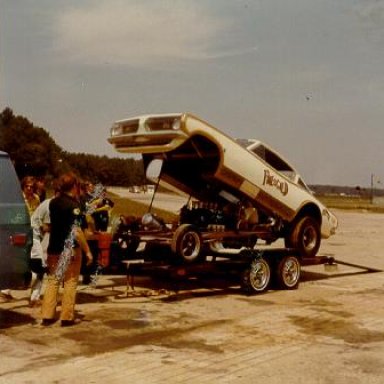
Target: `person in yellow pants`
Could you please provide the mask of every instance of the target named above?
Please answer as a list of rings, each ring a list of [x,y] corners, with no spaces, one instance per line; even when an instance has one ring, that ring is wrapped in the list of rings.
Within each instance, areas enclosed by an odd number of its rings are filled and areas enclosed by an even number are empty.
[[[56,309],[58,302],[58,294],[61,283],[63,282],[63,293],[61,305],[61,315],[60,313],[61,326],[70,326],[75,324],[75,313],[76,293],[81,264],[81,252],[84,251],[87,259],[87,263],[91,263],[93,258],[83,232],[80,226],[81,212],[79,199],[79,188],[80,184],[78,178],[72,173],[67,173],[60,177],[58,183],[60,192],[58,196],[52,199],[49,205],[51,223],[47,262],[48,268],[48,277],[42,304],[42,325],[46,326],[55,323]],[[65,255],[69,258],[62,268],[62,259]]]

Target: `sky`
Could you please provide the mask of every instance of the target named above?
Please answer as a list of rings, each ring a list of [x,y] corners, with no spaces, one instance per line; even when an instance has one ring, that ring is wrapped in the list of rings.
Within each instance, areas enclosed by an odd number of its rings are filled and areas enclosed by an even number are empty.
[[[232,137],[255,138],[265,142],[284,156],[298,171],[308,184],[326,184],[356,186],[370,186],[372,174],[376,188],[384,177],[384,0],[85,0],[0,0],[0,109],[7,107],[48,131],[57,144],[67,151],[121,157],[107,141],[113,121],[148,113],[191,112]]]

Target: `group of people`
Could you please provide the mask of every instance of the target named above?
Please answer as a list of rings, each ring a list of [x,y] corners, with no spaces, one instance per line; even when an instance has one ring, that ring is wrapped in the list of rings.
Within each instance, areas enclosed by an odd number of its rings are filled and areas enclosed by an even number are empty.
[[[42,320],[42,325],[46,326],[56,322],[56,309],[58,302],[59,286],[63,285],[60,320],[62,326],[69,326],[75,324],[75,306],[77,286],[82,266],[83,280],[87,284],[92,271],[89,266],[97,266],[97,240],[95,243],[95,233],[107,230],[110,212],[113,202],[105,197],[104,189],[95,190],[95,186],[90,182],[82,182],[74,173],[70,172],[59,177],[53,184],[53,195],[47,199],[43,183],[30,176],[24,177],[21,182],[24,198],[31,217],[31,224],[33,231],[33,244],[31,252],[31,269],[34,274],[31,286],[30,306],[36,306],[41,304]],[[45,276],[46,280],[44,295],[42,289]]]

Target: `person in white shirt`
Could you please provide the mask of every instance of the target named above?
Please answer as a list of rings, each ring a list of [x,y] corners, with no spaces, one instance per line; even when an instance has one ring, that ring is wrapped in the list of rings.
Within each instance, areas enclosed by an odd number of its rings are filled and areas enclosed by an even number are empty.
[[[35,210],[31,217],[31,225],[33,232],[33,243],[31,251],[31,269],[33,273],[33,277],[31,287],[30,306],[35,306],[41,304],[41,296],[44,276],[46,272],[47,262],[47,248],[49,240],[50,215],[49,210],[49,204],[52,199],[46,199]]]

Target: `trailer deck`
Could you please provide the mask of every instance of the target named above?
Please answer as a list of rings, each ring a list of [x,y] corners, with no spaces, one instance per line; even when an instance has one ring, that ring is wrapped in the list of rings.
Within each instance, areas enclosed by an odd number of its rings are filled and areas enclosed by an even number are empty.
[[[302,265],[317,265],[322,264],[335,265],[334,257],[327,256],[318,256],[311,258],[301,259],[293,249],[287,248],[250,249],[244,248],[235,253],[220,254],[209,256],[203,261],[191,263],[171,263],[160,259],[159,261],[147,259],[145,254],[138,252],[135,259],[125,260],[127,280],[127,288],[134,289],[134,276],[142,276],[163,277],[176,286],[180,282],[194,277],[227,276],[236,276],[242,290],[248,294],[262,293],[270,288],[296,289],[299,285]]]

